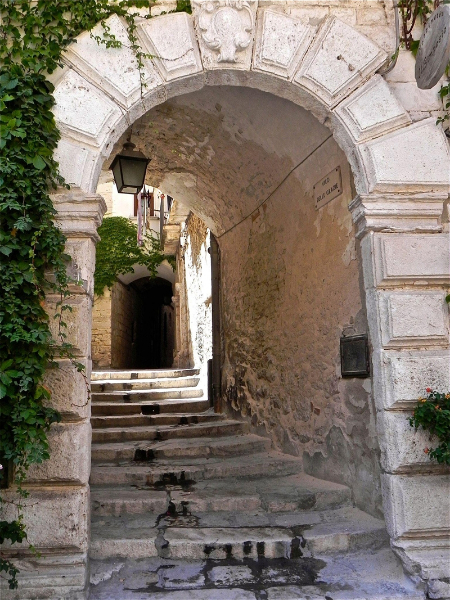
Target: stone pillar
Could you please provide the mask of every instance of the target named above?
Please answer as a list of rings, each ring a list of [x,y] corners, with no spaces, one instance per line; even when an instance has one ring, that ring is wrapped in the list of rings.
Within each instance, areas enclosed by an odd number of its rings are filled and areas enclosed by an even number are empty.
[[[450,390],[449,371],[448,307],[445,301],[446,288],[450,283],[448,226],[441,222],[446,194],[415,195],[408,197],[357,197],[350,206],[361,240],[365,289],[372,347],[373,382],[381,456],[383,498],[386,522],[393,546],[410,572],[421,576],[427,583],[431,598],[450,597],[447,569],[450,562],[450,490],[448,470],[431,461],[423,449],[432,444],[427,433],[412,429],[407,421],[419,397],[424,395],[427,387],[446,393]]]
[[[72,258],[68,270],[77,283],[70,286],[71,295],[67,300],[73,311],[64,311],[64,319],[67,323],[67,341],[72,343],[75,360],[85,365],[85,375],[79,374],[68,359],[59,360],[59,367],[48,371],[44,383],[52,392],[51,405],[62,413],[62,423],[53,425],[49,433],[50,460],[30,468],[25,486],[31,494],[24,502],[24,519],[27,529],[29,542],[35,546],[41,555],[38,559],[26,549],[26,544],[16,544],[12,555],[20,570],[18,595],[8,591],[3,580],[0,587],[2,600],[10,598],[56,598],[85,599],[88,592],[88,551],[90,518],[89,487],[91,436],[89,391],[89,381],[91,366],[91,326],[95,256],[95,245],[98,239],[97,230],[106,208],[103,198],[97,195],[88,195],[76,189],[60,190],[52,198],[58,213],[57,222],[67,238],[66,251]],[[50,294],[46,299],[49,313],[53,314],[59,297]],[[54,337],[58,338],[57,321],[50,319]],[[7,490],[1,495],[8,500],[14,498],[14,490]],[[14,517],[14,507],[10,505],[4,518]]]

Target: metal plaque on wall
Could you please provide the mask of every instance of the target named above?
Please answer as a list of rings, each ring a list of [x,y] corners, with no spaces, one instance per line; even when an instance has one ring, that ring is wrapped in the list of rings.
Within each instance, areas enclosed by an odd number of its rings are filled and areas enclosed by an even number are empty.
[[[342,194],[342,178],[340,165],[334,169],[313,186],[315,205],[316,210],[322,207],[335,198]]]
[[[367,335],[354,335],[356,336],[341,337],[340,342],[341,368],[342,377],[368,377],[370,374],[369,349]]]
[[[444,73],[450,58],[450,5],[442,4],[434,11],[430,15],[425,26],[421,37],[416,59],[415,72],[415,76],[417,84],[420,89],[429,89],[436,85]]]

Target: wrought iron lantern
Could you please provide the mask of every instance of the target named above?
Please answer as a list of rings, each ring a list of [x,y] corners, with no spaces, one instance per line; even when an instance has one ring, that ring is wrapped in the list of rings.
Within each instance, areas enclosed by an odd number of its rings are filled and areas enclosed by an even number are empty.
[[[115,157],[110,167],[113,173],[115,184],[119,193],[130,194],[136,194],[140,192],[144,184],[145,177],[147,166],[150,160],[145,157],[143,153],[134,150],[135,145],[129,141],[124,144],[122,152]]]

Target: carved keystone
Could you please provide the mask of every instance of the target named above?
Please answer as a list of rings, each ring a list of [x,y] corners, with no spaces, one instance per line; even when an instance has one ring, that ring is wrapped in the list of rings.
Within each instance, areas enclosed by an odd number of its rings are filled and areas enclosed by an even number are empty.
[[[231,63],[239,67],[249,68],[251,57],[252,44],[254,36],[256,9],[256,4],[254,0],[214,0],[206,2],[195,2],[194,7],[196,11],[196,21],[199,31],[199,37],[203,60],[206,68],[212,68],[219,63]]]

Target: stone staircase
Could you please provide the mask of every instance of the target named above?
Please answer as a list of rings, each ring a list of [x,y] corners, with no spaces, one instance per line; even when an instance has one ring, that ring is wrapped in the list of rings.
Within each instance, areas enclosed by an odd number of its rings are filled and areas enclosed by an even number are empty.
[[[365,600],[424,599],[424,593],[405,576],[399,562],[390,549],[384,523],[354,507],[349,487],[313,478],[303,473],[300,459],[272,451],[269,439],[251,434],[247,423],[214,413],[199,385],[199,371],[194,369],[177,370],[93,372],[92,377],[92,459],[91,482],[92,517],[91,536],[91,600],[121,599],[154,600]]]

